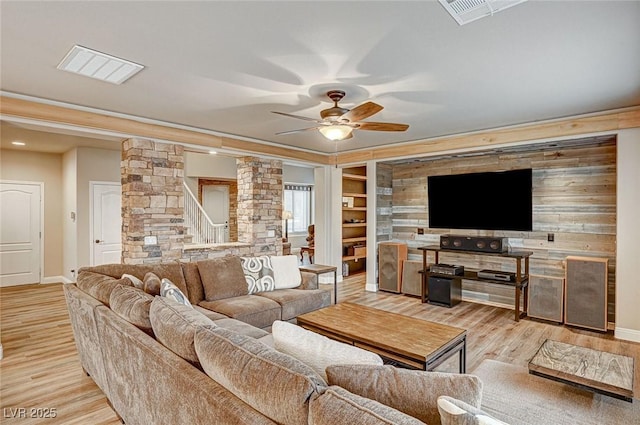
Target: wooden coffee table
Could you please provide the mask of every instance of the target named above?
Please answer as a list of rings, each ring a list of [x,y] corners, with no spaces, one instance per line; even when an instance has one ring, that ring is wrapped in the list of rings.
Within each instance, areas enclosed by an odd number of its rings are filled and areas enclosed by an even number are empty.
[[[634,358],[559,342],[551,340],[546,340],[529,363],[529,373],[558,381],[631,402],[633,397]]]
[[[466,330],[410,317],[356,304],[345,302],[298,316],[297,323],[306,329],[378,354],[382,357],[412,368],[430,371],[455,354],[459,352],[459,373],[466,373]]]

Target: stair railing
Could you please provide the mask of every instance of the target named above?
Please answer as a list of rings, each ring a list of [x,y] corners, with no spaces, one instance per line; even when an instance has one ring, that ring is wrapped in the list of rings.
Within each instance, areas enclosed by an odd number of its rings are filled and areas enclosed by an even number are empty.
[[[213,244],[225,242],[225,234],[226,224],[214,224],[202,207],[190,189],[185,182],[183,182],[184,190],[184,221],[185,227],[189,229],[189,233],[192,237],[192,243],[197,244]]]

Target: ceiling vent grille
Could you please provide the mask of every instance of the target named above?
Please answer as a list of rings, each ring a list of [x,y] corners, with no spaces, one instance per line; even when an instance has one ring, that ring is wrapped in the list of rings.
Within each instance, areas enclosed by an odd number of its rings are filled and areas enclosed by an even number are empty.
[[[526,1],[527,0],[439,0],[440,2],[456,21],[459,25],[463,25],[481,18],[492,15],[498,12]]]
[[[143,69],[143,65],[132,62],[90,49],[81,46],[75,45],[67,54],[57,67],[59,69],[115,84],[121,84]]]

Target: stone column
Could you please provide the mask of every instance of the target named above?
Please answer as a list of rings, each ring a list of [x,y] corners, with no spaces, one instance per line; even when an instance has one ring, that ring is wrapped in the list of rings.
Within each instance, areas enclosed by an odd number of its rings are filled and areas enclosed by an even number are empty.
[[[180,145],[154,142],[142,139],[127,139],[122,144],[121,178],[122,182],[122,263],[129,264],[158,263],[162,261],[179,260],[182,256],[184,241],[184,227],[183,223],[184,201],[183,183],[184,171],[184,162],[183,147]]]
[[[282,160],[270,160],[253,157],[244,157],[237,159],[238,191],[238,241],[252,244],[253,255],[282,255],[282,213],[283,197]]]

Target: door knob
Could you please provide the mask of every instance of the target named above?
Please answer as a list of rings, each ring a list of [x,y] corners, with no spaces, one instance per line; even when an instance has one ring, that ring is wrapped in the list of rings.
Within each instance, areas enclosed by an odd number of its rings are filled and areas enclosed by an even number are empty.
[[[104,240],[102,240],[96,239],[95,242],[97,244],[104,242]]]

